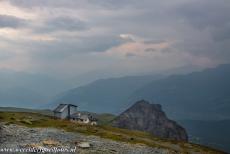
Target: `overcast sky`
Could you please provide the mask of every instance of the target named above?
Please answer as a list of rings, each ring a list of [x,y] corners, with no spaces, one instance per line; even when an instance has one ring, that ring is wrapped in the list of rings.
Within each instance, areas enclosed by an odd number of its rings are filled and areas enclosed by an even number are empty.
[[[9,69],[19,71],[41,73],[66,77],[76,76],[82,74],[90,72],[101,71],[115,72],[119,74],[131,74],[141,72],[151,72],[189,65],[196,65],[202,67],[207,67],[230,61],[230,0],[112,0],[0,0],[0,69]]]

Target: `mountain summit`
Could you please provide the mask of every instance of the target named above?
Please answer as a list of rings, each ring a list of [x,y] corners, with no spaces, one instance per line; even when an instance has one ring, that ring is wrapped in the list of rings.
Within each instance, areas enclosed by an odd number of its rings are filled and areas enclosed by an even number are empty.
[[[144,100],[142,100],[135,103],[135,104],[125,111],[115,119],[112,123],[112,125],[116,127],[129,129],[132,130],[136,130],[145,131],[150,133],[158,137],[165,138],[170,138],[168,139],[187,141],[188,137],[185,129],[179,125],[174,121],[168,119],[165,113],[161,110],[161,105],[157,104],[151,104]]]

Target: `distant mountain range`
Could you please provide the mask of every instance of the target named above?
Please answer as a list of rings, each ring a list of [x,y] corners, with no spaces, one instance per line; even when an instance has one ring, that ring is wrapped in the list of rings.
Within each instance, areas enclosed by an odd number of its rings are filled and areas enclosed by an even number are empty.
[[[117,78],[101,79],[89,84],[85,86],[83,86],[67,91],[58,95],[52,103],[48,105],[49,108],[53,108],[58,104],[62,102],[70,103],[75,104],[79,106],[81,110],[85,110],[94,112],[103,113],[117,113],[123,111],[125,108],[124,104],[126,104],[128,97],[133,93],[144,85],[154,80],[161,78],[162,77],[157,75],[155,76],[133,76]]]
[[[176,119],[197,119],[209,120],[230,119],[230,65],[220,65],[219,67],[205,70],[200,72],[196,72],[185,75],[177,75],[171,76],[165,79],[161,79],[150,83],[134,92],[130,97],[130,102],[137,100],[144,99],[161,104],[166,112],[171,118]]]
[[[47,107],[46,103],[54,101],[54,97],[61,93],[62,97],[64,91],[88,84],[98,79],[108,78],[113,77],[118,77],[122,75],[115,72],[102,70],[93,71],[83,74],[79,74],[73,77],[69,76],[64,76],[58,77],[60,76],[49,75],[38,73],[21,72],[7,69],[0,69],[0,106],[11,107],[39,108],[45,108]],[[135,81],[139,82],[136,84],[140,85],[144,84],[152,80],[151,77],[154,76],[165,76],[173,73],[183,73],[190,72],[193,70],[202,69],[192,66],[185,66],[177,68],[171,69],[164,72],[150,73],[148,74],[162,74],[160,75],[141,75],[144,77],[136,77],[137,75],[130,77],[124,77],[124,80],[131,78],[131,82],[127,81],[127,86],[131,86],[130,87],[131,92],[137,88],[129,85]],[[126,85],[126,81],[122,82],[118,81],[118,84],[121,83]],[[128,93],[123,95],[129,95],[129,91]],[[138,89],[141,86],[137,86]],[[104,79],[100,81],[105,81]],[[122,78],[117,78],[120,79],[122,80]]]
[[[23,107],[37,108],[38,107],[46,103],[52,98],[59,93],[65,89],[68,89],[66,85],[66,84],[59,80],[45,75],[37,74],[33,74],[22,72],[18,72],[7,70],[0,70],[0,106]]]
[[[125,108],[129,107],[134,102],[138,100],[144,99],[154,103],[161,104],[171,119],[210,119],[208,120],[216,119],[225,119],[230,118],[230,64],[225,65],[221,65],[215,68],[207,69],[203,71],[182,75],[175,75],[167,77],[157,76],[143,76],[127,77],[98,80],[85,86],[83,86],[64,92],[59,95],[47,106],[52,107],[56,106],[59,102],[66,102],[76,104],[83,110],[86,110],[94,112],[119,113]]]

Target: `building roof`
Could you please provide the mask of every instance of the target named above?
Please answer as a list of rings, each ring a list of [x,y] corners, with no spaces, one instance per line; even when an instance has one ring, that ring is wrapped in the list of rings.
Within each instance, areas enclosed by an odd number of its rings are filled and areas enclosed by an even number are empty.
[[[59,104],[59,106],[52,111],[55,112],[63,112],[66,107],[70,106],[77,107],[76,105],[70,104]]]
[[[59,106],[53,110],[55,111],[53,112],[63,112],[66,107],[68,107],[68,104],[59,104]]]
[[[75,107],[79,107],[77,105],[71,104],[67,104],[67,105]]]

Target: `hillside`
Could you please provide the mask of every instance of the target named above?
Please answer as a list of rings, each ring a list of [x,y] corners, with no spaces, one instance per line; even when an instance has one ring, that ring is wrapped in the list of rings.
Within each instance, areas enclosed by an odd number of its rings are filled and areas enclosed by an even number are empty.
[[[147,133],[116,128],[108,126],[100,126],[81,125],[68,121],[55,119],[52,117],[36,113],[10,112],[0,112],[1,132],[3,131],[3,134],[1,134],[1,138],[2,146],[10,142],[6,139],[11,139],[14,135],[11,133],[17,133],[17,138],[23,138],[25,143],[27,143],[27,141],[31,141],[31,138],[26,138],[34,133],[37,136],[32,140],[34,141],[24,146],[35,146],[45,142],[44,140],[51,139],[46,136],[55,136],[52,138],[58,139],[54,132],[58,132],[58,130],[54,130],[50,128],[66,130],[59,133],[59,136],[63,135],[67,138],[68,132],[70,132],[78,134],[82,134],[81,139],[85,141],[91,142],[91,144],[96,144],[99,142],[103,142],[104,138],[110,140],[106,141],[107,144],[112,141],[116,141],[117,143],[113,144],[119,147],[119,143],[122,143],[122,147],[126,146],[126,143],[133,144],[134,147],[140,147],[135,150],[140,150],[143,145],[152,148],[149,150],[160,150],[161,153],[169,152],[172,153],[199,153],[206,154],[204,153],[215,154],[222,153],[222,152],[205,147],[197,145],[184,142],[173,141],[157,138]],[[47,141],[45,143],[51,145],[58,145],[64,142],[63,140],[56,140],[51,143]],[[72,139],[64,143],[73,144],[74,134],[72,134]],[[12,143],[17,144],[22,144],[21,142],[17,142],[17,140],[11,140]],[[94,136],[95,136],[102,137],[97,139],[97,143]],[[41,132],[45,132],[48,135],[42,135]],[[88,139],[90,138],[94,138],[94,142]],[[3,135],[7,133],[12,135],[5,136]],[[108,150],[108,147],[102,147],[104,148]],[[4,133],[5,128],[8,130]],[[30,128],[27,132],[27,127]],[[40,127],[40,130],[35,128]],[[14,132],[9,130],[14,129]],[[43,128],[49,128],[47,129],[41,129]],[[93,136],[87,136],[92,134]],[[119,148],[114,150],[120,150]],[[94,153],[99,152],[98,150]],[[25,127],[20,127],[24,125]],[[26,135],[22,135],[26,133]]]
[[[226,119],[230,118],[230,65],[223,65],[212,69],[208,69],[204,71],[191,73],[186,75],[177,75],[155,81],[139,89],[130,96],[129,102],[131,103],[137,100],[144,99],[161,104],[166,112],[171,118],[176,119],[194,119],[196,120],[201,119],[205,120],[220,119]]]
[[[221,149],[225,151],[230,152],[230,145],[229,147],[230,140],[229,135],[230,137],[230,120],[210,121],[190,120],[183,120],[178,122],[185,127],[188,133],[190,138],[190,142],[205,145],[219,149]]]
[[[84,110],[100,113],[100,112],[105,113],[117,113],[122,111],[124,107],[124,105],[130,95],[136,90],[154,80],[161,78],[161,76],[129,76],[131,77],[112,78],[108,79],[104,79],[98,80],[92,83],[85,86],[82,86],[62,93],[55,98],[52,103],[47,105],[49,108],[53,108],[58,104],[61,102],[66,102],[79,105],[83,111]]]
[[[184,75],[175,75],[164,78],[157,76],[151,76],[129,77],[105,79],[96,81],[90,84],[67,91],[59,95],[47,106],[50,108],[54,108],[59,102],[66,102],[79,105],[84,110],[93,112],[110,113],[117,114],[122,112],[122,109],[129,107],[134,102],[138,100],[144,99],[152,102],[156,102],[162,105],[171,119],[207,119],[225,119],[230,117],[230,65],[221,65],[216,68],[209,69]]]
[[[68,85],[62,81],[46,75],[40,74],[35,74],[23,72],[19,72],[8,70],[0,70],[0,98],[1,106],[25,107],[28,108],[34,107],[38,107],[48,102],[48,100],[49,100],[62,91],[67,89]]]
[[[53,112],[52,111],[48,109],[44,110],[36,109],[20,108],[12,107],[0,107],[0,112],[27,112],[34,113],[38,113],[46,115],[53,115]]]
[[[26,113],[36,113],[44,115],[53,116],[53,111],[48,109],[31,109],[23,108],[7,107],[0,107],[0,112],[9,112]],[[77,111],[80,112],[83,114],[89,114],[93,116],[93,117],[97,119],[99,124],[109,124],[116,116],[112,114],[106,113],[100,113],[102,114],[90,112],[84,111]]]

